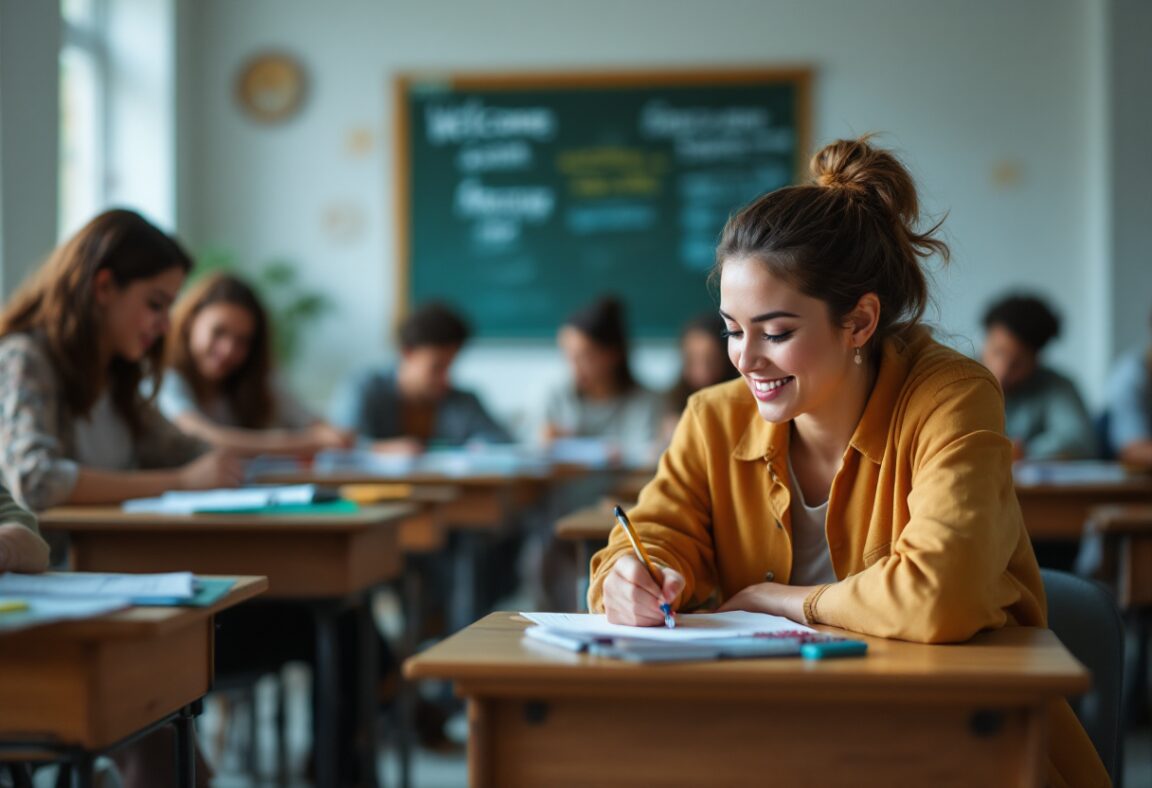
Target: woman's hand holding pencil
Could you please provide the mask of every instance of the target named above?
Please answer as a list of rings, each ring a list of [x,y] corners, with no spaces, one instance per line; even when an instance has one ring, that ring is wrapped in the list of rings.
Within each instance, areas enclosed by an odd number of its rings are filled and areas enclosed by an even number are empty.
[[[605,580],[603,597],[607,618],[610,623],[638,626],[656,626],[663,624],[669,628],[674,628],[673,604],[685,585],[683,576],[671,569],[659,567],[651,560],[638,535],[620,506],[614,508],[614,516],[631,543],[636,556],[623,556],[618,560]]]

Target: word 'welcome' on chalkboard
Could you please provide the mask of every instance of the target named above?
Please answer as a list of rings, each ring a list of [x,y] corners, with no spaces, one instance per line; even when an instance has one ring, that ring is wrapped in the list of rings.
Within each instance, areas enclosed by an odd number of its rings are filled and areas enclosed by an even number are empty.
[[[728,215],[758,195],[794,182],[809,146],[809,71],[756,70],[601,74],[405,77],[397,79],[400,309],[435,298],[455,303],[482,337],[549,337],[571,311],[608,291],[624,299],[637,336],[673,337],[685,319],[714,305],[705,285],[718,236]]]

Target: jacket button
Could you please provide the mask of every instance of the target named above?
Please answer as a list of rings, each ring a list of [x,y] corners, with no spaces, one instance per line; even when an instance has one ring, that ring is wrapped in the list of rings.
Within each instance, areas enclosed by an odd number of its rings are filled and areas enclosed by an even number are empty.
[[[767,571],[764,576],[765,582],[773,582],[775,577],[774,572],[772,571]]]

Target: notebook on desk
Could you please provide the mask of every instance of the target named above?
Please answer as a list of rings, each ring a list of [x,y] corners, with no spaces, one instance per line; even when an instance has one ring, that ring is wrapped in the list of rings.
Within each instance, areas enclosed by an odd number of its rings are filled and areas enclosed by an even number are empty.
[[[525,630],[525,638],[532,642],[572,651],[636,662],[665,662],[782,656],[800,656],[810,659],[863,655],[868,648],[865,642],[821,633],[781,617],[742,611],[721,613],[678,615],[676,629],[657,627],[634,627],[608,623],[605,616],[593,614],[521,613],[536,625]]]

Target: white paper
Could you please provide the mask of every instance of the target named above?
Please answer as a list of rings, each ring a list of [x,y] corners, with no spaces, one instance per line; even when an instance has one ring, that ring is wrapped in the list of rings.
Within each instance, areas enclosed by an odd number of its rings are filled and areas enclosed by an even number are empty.
[[[800,632],[811,633],[815,630],[782,617],[766,614],[741,611],[718,613],[682,614],[676,615],[676,628],[669,629],[662,626],[638,627],[608,623],[605,614],[595,614],[522,612],[521,615],[537,624],[560,632],[595,637],[623,637],[670,641],[684,641],[728,637],[737,637],[784,632]]]
[[[51,623],[61,620],[87,618],[107,614],[131,606],[131,600],[124,598],[83,598],[45,596],[41,597],[19,597],[19,601],[27,605],[27,610],[0,612],[0,632],[18,630]],[[0,595],[0,601],[7,601],[13,598],[7,595]]]
[[[1015,481],[1021,484],[1030,485],[1049,484],[1066,486],[1122,483],[1130,478],[1128,471],[1119,463],[1096,461],[1020,461],[1015,464],[1013,470]]]
[[[281,505],[304,505],[314,502],[316,495],[316,484],[259,486],[235,489],[218,489],[198,491],[170,491],[157,498],[135,499],[125,501],[122,508],[125,512],[181,514],[258,510]]]
[[[195,585],[194,575],[190,572],[138,574],[72,572],[49,572],[41,574],[27,574],[7,573],[0,575],[0,595],[23,598],[49,596],[88,599],[116,599],[157,597],[172,598],[189,598],[194,595]]]

